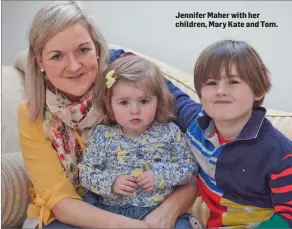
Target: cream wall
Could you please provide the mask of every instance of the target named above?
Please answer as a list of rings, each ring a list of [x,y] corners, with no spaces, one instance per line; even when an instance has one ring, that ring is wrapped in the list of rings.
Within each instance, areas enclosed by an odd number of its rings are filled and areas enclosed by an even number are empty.
[[[271,108],[292,112],[291,92],[292,88],[292,62],[291,58],[292,48],[292,2],[285,1],[281,2],[263,1],[254,2],[250,1],[207,1],[203,2],[197,1],[161,1],[157,2],[151,1],[130,1],[126,2],[118,1],[85,1],[84,5],[94,16],[108,43],[115,43],[133,49],[160,60],[191,74],[196,59],[204,47],[220,39],[238,39],[247,41],[259,52],[272,74],[273,88],[266,98],[265,105]],[[48,3],[41,1],[8,2],[2,1],[2,64],[12,64],[19,51],[27,47],[27,32],[33,17],[39,7]],[[210,12],[232,13],[241,12],[260,13],[259,19],[227,19],[241,22],[254,21],[266,21],[278,23],[277,28],[178,28],[174,25],[179,20],[175,18],[178,12],[185,13],[199,12],[203,13]],[[213,20],[217,22],[227,21],[224,19],[200,19],[204,21]],[[185,19],[191,21],[197,19]]]

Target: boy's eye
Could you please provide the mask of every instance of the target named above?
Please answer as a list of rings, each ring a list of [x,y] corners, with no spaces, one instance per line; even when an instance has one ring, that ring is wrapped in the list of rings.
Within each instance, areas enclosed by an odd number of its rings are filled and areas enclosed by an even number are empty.
[[[214,81],[209,81],[207,82],[206,82],[205,86],[212,86],[216,85],[216,82]]]
[[[147,99],[143,99],[139,102],[144,105],[145,104],[149,103],[149,100]]]
[[[128,105],[128,101],[124,100],[119,103],[119,104],[123,106],[124,106]]]
[[[58,60],[62,57],[61,56],[60,54],[58,54],[54,55],[51,59],[52,60]]]

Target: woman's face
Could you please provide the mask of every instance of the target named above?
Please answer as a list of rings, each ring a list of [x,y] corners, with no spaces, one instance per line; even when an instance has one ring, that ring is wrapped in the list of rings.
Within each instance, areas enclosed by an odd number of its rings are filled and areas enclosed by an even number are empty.
[[[71,26],[59,32],[49,39],[42,50],[42,55],[37,58],[38,64],[46,73],[48,80],[57,88],[63,92],[72,101],[77,101],[87,92],[94,82],[97,76],[98,68],[98,51],[86,27],[80,23],[76,23]]]

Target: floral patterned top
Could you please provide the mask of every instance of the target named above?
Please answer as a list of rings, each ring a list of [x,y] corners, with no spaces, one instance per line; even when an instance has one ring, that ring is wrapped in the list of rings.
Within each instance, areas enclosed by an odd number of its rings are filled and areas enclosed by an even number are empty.
[[[81,185],[87,189],[97,194],[101,195],[100,201],[105,204],[110,205],[124,205],[129,204],[134,206],[149,207],[158,205],[170,195],[176,185],[181,185],[189,182],[193,176],[197,173],[198,167],[197,163],[189,147],[185,136],[174,123],[170,122],[166,124],[152,124],[145,133],[136,138],[126,138],[123,134],[120,126],[116,125],[111,127],[102,125],[98,125],[94,131],[88,147],[84,154],[83,161],[79,165],[80,172],[79,175]],[[137,178],[141,173],[150,168],[154,174],[154,188],[152,192],[147,192],[140,188],[136,189],[133,197],[127,197],[113,193],[111,188],[116,179],[121,175],[131,175]]]

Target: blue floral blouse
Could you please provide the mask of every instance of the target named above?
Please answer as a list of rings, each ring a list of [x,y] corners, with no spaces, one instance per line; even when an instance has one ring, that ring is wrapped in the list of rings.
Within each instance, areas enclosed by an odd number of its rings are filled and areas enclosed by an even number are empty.
[[[101,196],[100,201],[105,204],[110,205],[124,205],[129,204],[135,206],[145,207],[156,206],[168,197],[176,186],[188,183],[198,170],[198,165],[189,147],[185,136],[174,123],[170,122],[166,124],[152,124],[145,133],[136,138],[126,138],[123,134],[120,126],[116,125],[111,127],[102,125],[98,125],[94,131],[88,147],[84,154],[83,160],[79,165],[80,170],[79,175],[80,182],[83,187]],[[145,191],[141,188],[136,189],[133,197],[128,197],[116,194],[112,192],[112,186],[116,179],[121,175],[131,175],[137,178],[141,173],[151,168],[155,176],[154,189],[152,192]]]

